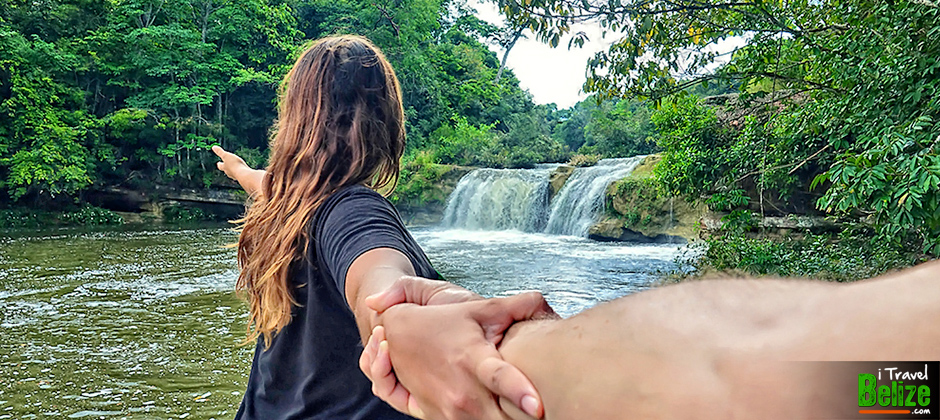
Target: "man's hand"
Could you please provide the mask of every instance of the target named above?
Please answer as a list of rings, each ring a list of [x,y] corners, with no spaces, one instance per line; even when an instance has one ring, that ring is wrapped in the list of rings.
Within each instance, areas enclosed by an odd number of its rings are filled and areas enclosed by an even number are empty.
[[[515,322],[534,318],[557,317],[539,293],[528,293],[511,297],[434,306],[421,306],[403,303],[434,304],[436,299],[445,300],[447,293],[436,291],[427,283],[410,283],[406,281],[369,300],[370,306],[381,313],[384,326],[376,328],[360,360],[362,369],[373,381],[373,392],[397,409],[417,417],[449,419],[477,418],[506,419],[497,402],[497,397],[504,397],[533,417],[542,417],[543,409],[534,387],[521,371],[503,360],[496,349],[507,328]],[[393,361],[396,371],[392,372]]]

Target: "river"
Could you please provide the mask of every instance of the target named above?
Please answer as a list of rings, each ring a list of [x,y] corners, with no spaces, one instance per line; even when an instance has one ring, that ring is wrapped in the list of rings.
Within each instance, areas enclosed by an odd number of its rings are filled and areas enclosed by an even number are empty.
[[[0,419],[58,418],[113,419],[230,419],[235,415],[249,370],[252,347],[237,345],[244,336],[245,306],[232,292],[237,272],[234,249],[223,247],[236,241],[236,234],[224,227],[210,227],[149,230],[66,230],[9,234],[0,239],[0,363]],[[603,301],[647,288],[658,270],[672,270],[681,249],[673,245],[648,245],[596,242],[576,237],[509,231],[475,231],[418,227],[411,230],[440,272],[448,279],[487,296],[503,296],[529,290],[540,290],[559,313],[568,316]]]

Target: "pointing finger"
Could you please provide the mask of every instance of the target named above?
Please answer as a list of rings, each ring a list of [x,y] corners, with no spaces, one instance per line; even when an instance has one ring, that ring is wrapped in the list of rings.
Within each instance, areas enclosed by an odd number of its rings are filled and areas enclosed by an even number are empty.
[[[222,158],[223,156],[223,154],[227,153],[224,149],[219,146],[215,145],[217,146],[213,146],[211,149],[218,157]]]

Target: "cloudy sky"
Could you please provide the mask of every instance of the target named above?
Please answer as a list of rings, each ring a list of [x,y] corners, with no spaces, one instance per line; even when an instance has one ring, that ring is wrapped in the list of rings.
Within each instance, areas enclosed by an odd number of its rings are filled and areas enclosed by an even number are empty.
[[[522,87],[533,94],[535,103],[540,104],[554,103],[561,109],[570,107],[587,96],[580,91],[586,77],[585,73],[587,61],[598,51],[605,50],[617,39],[612,36],[601,37],[602,30],[597,25],[573,25],[571,33],[585,32],[590,40],[581,48],[567,49],[569,37],[563,38],[556,49],[536,40],[529,31],[525,31],[528,38],[520,39],[513,48],[508,59],[507,67],[511,68],[519,80]],[[731,51],[744,45],[745,37],[731,37],[706,48],[723,54],[710,68],[714,68],[727,61]],[[504,20],[493,2],[481,2],[471,3],[477,11],[477,17],[497,25],[502,25]],[[501,59],[502,53],[500,46],[488,45]]]
[[[583,48],[573,47],[570,51],[567,47],[568,38],[563,39],[557,48],[553,48],[536,40],[529,31],[525,31],[529,38],[520,39],[513,48],[508,59],[507,67],[511,68],[519,80],[522,87],[533,94],[535,102],[539,104],[556,103],[559,109],[570,107],[587,96],[580,92],[585,79],[586,62],[598,51],[606,49],[614,39],[610,37],[602,40],[600,28],[581,25],[576,25],[570,33],[584,31],[588,36],[589,40]],[[493,2],[473,4],[480,18],[494,24],[501,25],[504,21]],[[497,45],[488,46],[502,58],[502,50]]]

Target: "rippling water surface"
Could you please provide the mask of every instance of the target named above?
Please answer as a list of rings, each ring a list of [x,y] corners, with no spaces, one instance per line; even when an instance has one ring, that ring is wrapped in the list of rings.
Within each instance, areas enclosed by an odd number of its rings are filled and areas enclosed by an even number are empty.
[[[0,239],[0,410],[0,420],[38,418],[228,419],[234,416],[247,379],[252,347],[237,345],[244,336],[245,306],[232,292],[236,275],[235,250],[223,246],[236,240],[236,235],[224,227],[191,229],[89,232],[70,230],[52,232],[8,234]],[[599,243],[579,238],[510,232],[487,232],[415,228],[413,233],[444,277],[487,296],[503,296],[527,290],[541,290],[558,312],[566,316],[598,303],[645,288],[654,277],[651,271],[673,269],[677,247]]]
[[[569,316],[595,304],[647,288],[657,277],[656,272],[676,269],[676,258],[682,250],[675,245],[658,245],[599,242],[577,237],[526,233],[515,231],[481,231],[426,229],[414,229],[413,235],[426,251],[435,267],[449,280],[489,297],[509,295],[528,290],[540,291],[559,314]]]

